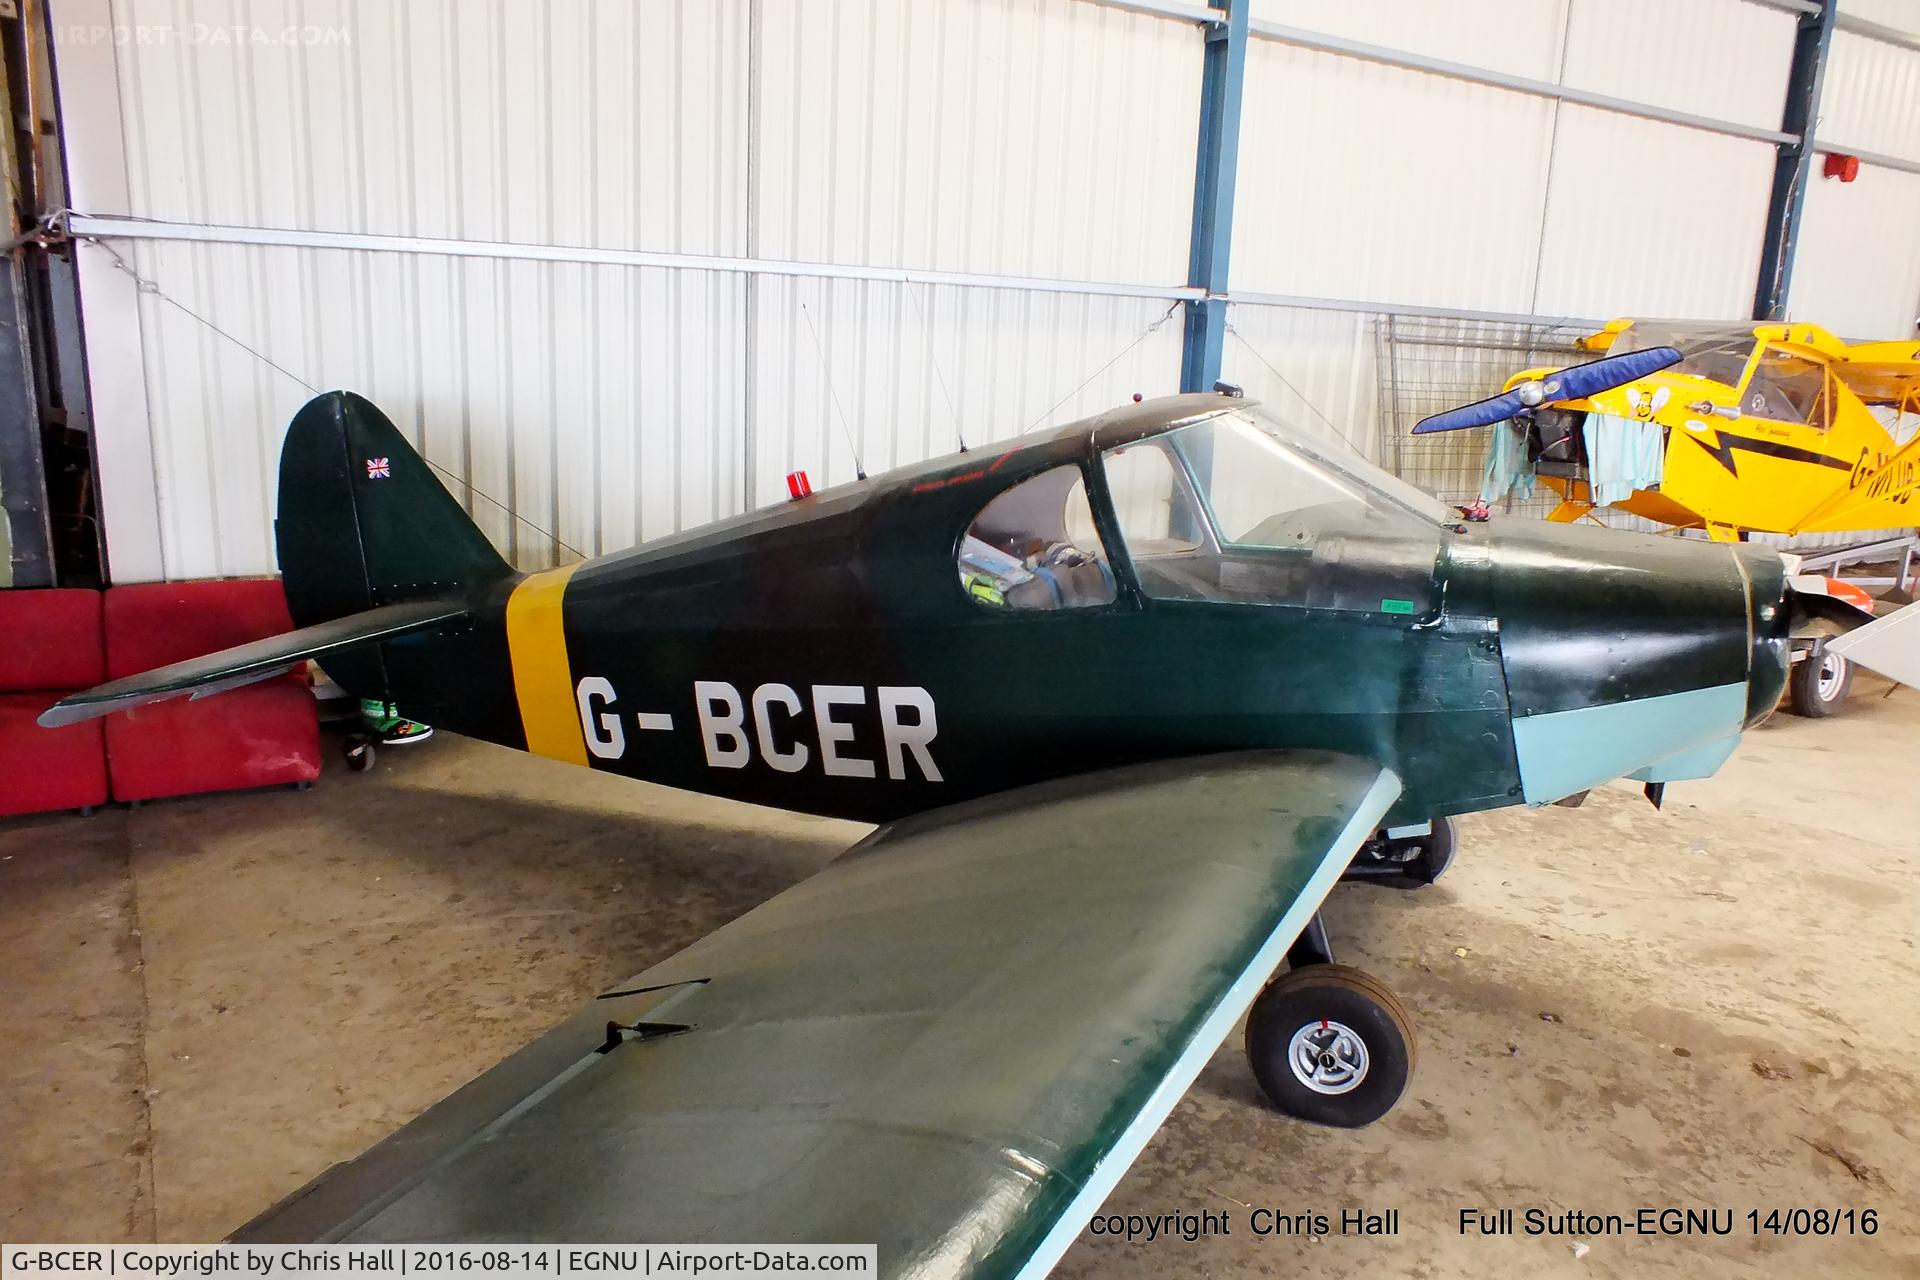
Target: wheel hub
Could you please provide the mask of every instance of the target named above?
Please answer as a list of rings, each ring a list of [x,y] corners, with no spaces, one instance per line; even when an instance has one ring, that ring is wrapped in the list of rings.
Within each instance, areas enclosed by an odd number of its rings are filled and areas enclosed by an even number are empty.
[[[1341,1023],[1323,1019],[1302,1026],[1293,1035],[1289,1044],[1288,1060],[1295,1077],[1310,1090],[1325,1095],[1344,1094],[1359,1086],[1365,1080],[1369,1066],[1369,1055],[1364,1041],[1352,1029]]]
[[[1836,696],[1844,675],[1844,659],[1835,654],[1822,653],[1816,680],[1818,693],[1823,701],[1830,701]]]

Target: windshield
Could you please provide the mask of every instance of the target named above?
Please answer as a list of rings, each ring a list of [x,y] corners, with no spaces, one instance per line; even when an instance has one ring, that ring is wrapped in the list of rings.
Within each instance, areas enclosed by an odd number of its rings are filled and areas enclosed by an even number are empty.
[[[1213,513],[1222,541],[1247,545],[1274,545],[1260,529],[1275,515],[1314,507],[1341,506],[1409,514],[1438,525],[1447,521],[1449,510],[1434,497],[1367,461],[1344,442],[1321,442],[1255,406],[1170,432],[1164,437],[1188,463],[1203,499]]]
[[[1665,346],[1678,350],[1684,358],[1668,372],[1688,374],[1732,386],[1740,384],[1756,342],[1753,326],[1665,321],[1634,321],[1620,331],[1607,352],[1608,356]]]
[[[1251,425],[1295,450],[1305,454],[1326,468],[1349,477],[1359,488],[1434,523],[1447,523],[1451,516],[1449,508],[1430,494],[1367,460],[1345,439],[1330,443],[1310,435],[1275,417],[1262,407],[1256,406],[1241,414]]]
[[[1152,597],[1299,605],[1391,613],[1424,612],[1446,510],[1440,503],[1354,455],[1342,456],[1334,446],[1310,440],[1264,414],[1240,409],[1106,451],[1103,463],[1121,535],[1145,593]]]

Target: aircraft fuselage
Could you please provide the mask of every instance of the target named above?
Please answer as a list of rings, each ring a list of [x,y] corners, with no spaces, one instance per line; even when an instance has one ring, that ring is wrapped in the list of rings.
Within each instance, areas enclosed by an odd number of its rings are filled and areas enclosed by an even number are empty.
[[[1360,562],[1416,563],[1427,577],[1403,612],[1151,598],[1113,534],[1114,599],[1105,607],[1034,612],[981,607],[955,580],[956,544],[987,502],[1025,479],[1065,464],[1084,467],[1094,519],[1110,531],[1116,516],[1101,476],[1100,451],[1162,428],[1201,396],[1152,402],[1007,450],[962,454],[492,589],[464,635],[385,644],[384,661],[404,713],[491,741],[670,786],[800,811],[879,822],[1060,776],[1161,758],[1251,748],[1318,746],[1387,765],[1404,783],[1394,823],[1547,799],[1724,742],[1776,701],[1785,675],[1785,577],[1773,552],[1519,521],[1426,529],[1410,548],[1386,540],[1346,550],[1347,565],[1316,563],[1328,599]]]

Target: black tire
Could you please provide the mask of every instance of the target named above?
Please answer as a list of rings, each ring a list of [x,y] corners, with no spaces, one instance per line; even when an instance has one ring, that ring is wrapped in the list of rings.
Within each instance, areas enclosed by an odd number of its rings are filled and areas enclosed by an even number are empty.
[[[1431,833],[1392,841],[1377,837],[1361,850],[1347,878],[1401,889],[1420,889],[1434,883],[1453,863],[1457,846],[1457,832],[1451,817],[1433,820]]]
[[[1423,887],[1437,881],[1453,864],[1457,845],[1457,832],[1453,821],[1449,816],[1434,820],[1430,835],[1414,838],[1424,843],[1420,855],[1407,865],[1406,878],[1410,887]]]
[[[375,746],[371,739],[364,735],[355,734],[347,737],[342,744],[342,753],[349,770],[356,772],[366,772],[374,766],[377,754]]]
[[[1844,656],[1827,652],[1824,643],[1817,643],[1803,661],[1793,664],[1788,684],[1790,707],[1796,714],[1810,718],[1827,718],[1836,714],[1850,695],[1853,672],[1852,664]]]
[[[1332,1127],[1361,1128],[1387,1115],[1405,1091],[1418,1056],[1412,1017],[1385,986],[1361,971],[1337,964],[1315,964],[1283,973],[1261,992],[1248,1015],[1245,1048],[1258,1084],[1277,1109],[1295,1118]],[[1296,1036],[1304,1053],[1319,1052],[1319,1060],[1304,1068],[1293,1060]]]

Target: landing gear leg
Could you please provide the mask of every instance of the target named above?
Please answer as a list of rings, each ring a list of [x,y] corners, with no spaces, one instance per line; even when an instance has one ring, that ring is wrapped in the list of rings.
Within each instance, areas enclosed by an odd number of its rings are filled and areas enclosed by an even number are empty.
[[[1332,964],[1333,956],[1327,931],[1321,913],[1316,912],[1289,951],[1287,959],[1290,969],[1297,970],[1312,965]]]
[[[1337,1127],[1360,1128],[1388,1114],[1406,1089],[1418,1052],[1411,1016],[1382,982],[1354,968],[1331,963],[1331,950],[1323,922],[1317,913],[1289,952],[1289,969],[1269,983],[1252,1005],[1247,1021],[1246,1050],[1257,1081],[1275,1108],[1298,1119]]]

